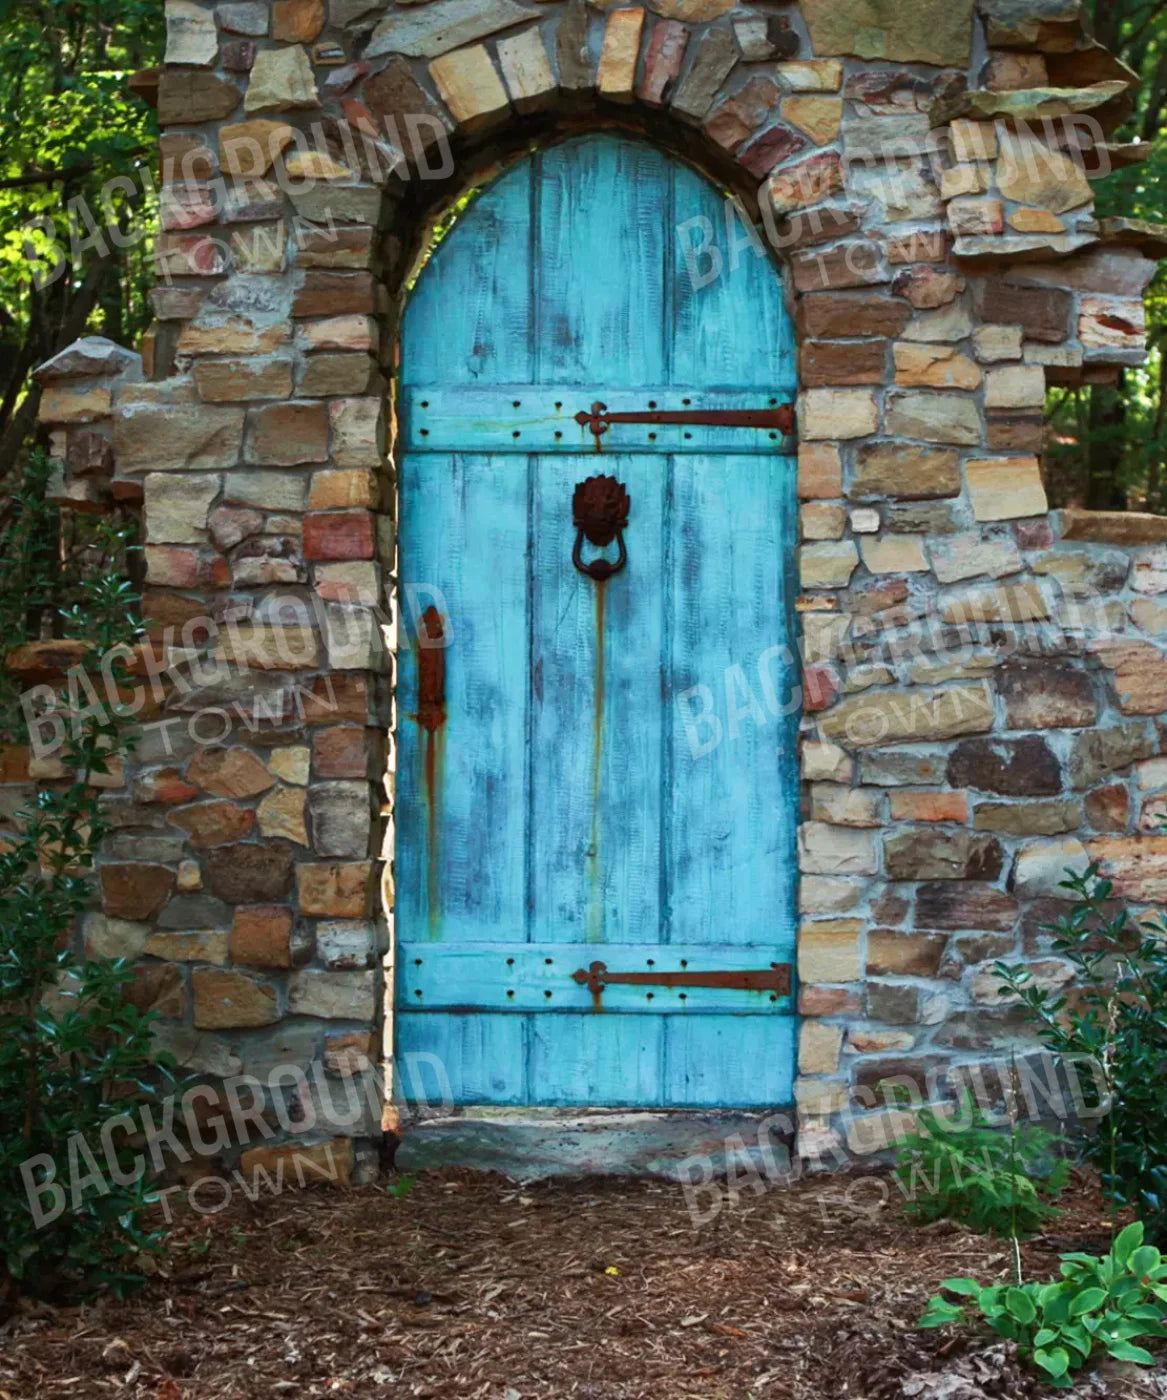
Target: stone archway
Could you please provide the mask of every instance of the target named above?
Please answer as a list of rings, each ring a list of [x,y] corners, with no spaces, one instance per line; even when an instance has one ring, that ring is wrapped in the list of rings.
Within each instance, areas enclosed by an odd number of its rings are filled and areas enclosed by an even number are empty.
[[[805,1151],[877,1145],[884,1118],[838,1118],[883,1078],[976,1064],[1015,1033],[984,995],[981,959],[1002,950],[1049,964],[1026,922],[1056,885],[1049,873],[1084,852],[1110,863],[1133,899],[1159,897],[1140,869],[1162,838],[1140,835],[1124,773],[1158,749],[1161,660],[1148,595],[1158,591],[1157,522],[1048,516],[1037,459],[1046,382],[1090,381],[1143,354],[1142,293],[1165,244],[1154,229],[1096,221],[1071,126],[1044,126],[1054,81],[1097,123],[1092,149],[1104,150],[1129,79],[1095,50],[1073,14],[1002,0],[929,0],[913,7],[807,0],[785,17],[727,0],[656,0],[651,9],[443,0],[421,5],[283,0],[278,5],[171,6],[168,61],[158,92],[167,193],[146,377],[80,350],[47,367],[43,417],[62,463],[78,467],[61,496],[87,508],[142,490],[146,527],[147,600],[165,729],[147,732],[118,802],[126,833],[179,832],[184,853],[172,862],[105,856],[89,940],[143,957],[142,995],[185,1062],[214,1075],[285,1061],[341,1073],[370,1056],[378,1002],[379,737],[388,730],[389,668],[375,611],[388,544],[385,389],[392,371],[395,301],[431,213],[458,180],[538,137],[548,123],[632,123],[700,164],[780,222],[801,333],[800,477],[808,819],[803,829],[802,1043],[797,1091]],[[1011,654],[994,639],[978,665],[919,652],[920,622],[1018,627],[1053,616],[1069,638],[1054,657]],[[369,179],[363,137],[394,150],[389,121],[415,116],[452,146],[452,183]],[[1070,616],[1083,587],[1099,585],[1147,653],[1114,647],[1114,610]],[[151,936],[211,927],[216,955],[185,962]],[[180,631],[206,618],[213,668],[191,685]],[[188,732],[192,713],[227,711],[233,731],[212,750]],[[112,441],[117,465],[85,448],[86,434]],[[883,649],[882,636],[908,636],[907,653]]]

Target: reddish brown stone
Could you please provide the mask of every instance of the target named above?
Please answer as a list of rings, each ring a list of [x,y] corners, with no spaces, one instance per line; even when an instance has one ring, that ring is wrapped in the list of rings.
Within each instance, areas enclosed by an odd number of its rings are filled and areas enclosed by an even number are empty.
[[[657,23],[653,29],[646,49],[642,75],[636,94],[647,106],[661,107],[672,92],[681,71],[689,37],[688,27],[676,21],[669,20]]]
[[[858,1088],[872,1090],[886,1105],[894,1107],[898,1102],[895,1091],[888,1085],[889,1080],[907,1088],[925,1102],[934,1098],[928,1077],[939,1074],[945,1062],[938,1057],[921,1057],[864,1059],[857,1064],[855,1071],[855,1083]]]
[[[157,964],[139,964],[133,968],[133,981],[128,984],[123,994],[126,1000],[144,1014],[152,1011],[167,1019],[181,1018],[185,1011],[185,992],[182,970],[175,965]]]
[[[327,676],[314,678],[310,684],[310,693],[300,693],[299,698],[305,722],[310,724],[351,722],[364,725],[370,721],[370,695],[368,680],[360,675],[335,672]]]
[[[899,925],[907,916],[910,910],[910,903],[905,895],[896,890],[885,888],[873,905],[872,910],[872,919],[880,925]]]
[[[1012,660],[997,670],[998,689],[1005,701],[1007,728],[1021,730],[1061,728],[1069,727],[1084,728],[1096,723],[1099,714],[1092,681],[1088,673],[1069,664],[1044,661]]]
[[[738,153],[737,160],[744,168],[759,179],[763,179],[779,164],[806,148],[807,140],[792,128],[778,124],[768,130]]]
[[[877,340],[869,341],[807,341],[803,343],[800,354],[800,370],[802,383],[807,386],[877,384],[883,382],[886,372],[886,343]]]
[[[855,209],[824,206],[791,214],[780,235],[779,245],[787,252],[836,240],[859,231],[863,222]]]
[[[445,130],[445,122],[441,119],[438,107],[417,82],[406,59],[395,56],[385,68],[367,78],[363,90],[364,104],[384,133],[400,145],[404,145],[431,123],[418,123],[413,119],[422,115],[438,118],[438,127]]]
[[[192,984],[195,1028],[212,1029],[261,1026],[274,1023],[280,1016],[275,989],[241,973],[217,969],[197,968],[192,973]]]
[[[916,232],[888,240],[887,250],[889,262],[896,265],[944,261],[948,254],[948,238],[943,232]]]
[[[364,778],[368,776],[370,764],[366,730],[353,726],[336,726],[317,731],[313,737],[313,764],[316,776],[323,778]]]
[[[1073,320],[1074,301],[1071,292],[1055,287],[1026,287],[1017,285],[1000,278],[986,278],[974,284],[974,299],[978,318],[983,322],[1022,326],[1026,339],[1053,344],[1062,343],[1069,338]]]
[[[1019,904],[1013,896],[985,884],[963,884],[938,882],[922,884],[917,891],[915,922],[917,928],[950,931],[978,930],[1004,932],[1012,930],[1018,918]]]
[[[262,465],[277,466],[322,462],[328,458],[328,412],[325,403],[278,403],[252,410],[249,416],[248,460]]]
[[[799,1013],[804,1016],[818,1016],[857,1015],[862,1011],[861,1001],[857,993],[846,988],[826,986],[802,985],[799,992]]]
[[[310,43],[318,37],[326,22],[326,15],[323,0],[276,0],[272,7],[271,32],[273,40],[286,43],[301,44]]]
[[[211,633],[212,622],[207,616],[207,605],[200,600],[188,598],[169,590],[149,589],[144,594],[142,607],[148,636],[153,639],[161,638],[167,628],[172,628],[190,639],[192,645],[199,645],[208,640]],[[201,627],[189,626],[205,618],[205,625]]]
[[[300,911],[305,915],[357,919],[367,917],[372,905],[372,862],[327,862],[301,864],[296,868]]]
[[[918,1022],[920,1010],[920,990],[916,986],[870,981],[866,987],[867,1016],[872,1020],[887,1025],[913,1025]]]
[[[948,765],[947,776],[950,784],[1012,797],[1056,796],[1062,791],[1062,773],[1058,760],[1044,739],[1033,736],[1016,740],[972,739],[961,742],[953,752]]]
[[[1126,832],[1130,819],[1130,796],[1125,784],[1115,784],[1088,794],[1085,799],[1085,810],[1087,819],[1093,829],[1102,832]]]
[[[230,936],[230,954],[232,962],[249,966],[289,968],[293,965],[291,943],[293,927],[293,910],[287,906],[258,905],[237,907]]]
[[[191,845],[195,850],[224,845],[240,840],[248,834],[254,825],[255,815],[251,810],[226,801],[201,803],[178,809],[170,814],[169,821],[189,833]]]
[[[271,788],[276,780],[256,754],[241,746],[202,748],[188,765],[187,778],[201,789],[223,798],[243,798],[257,795]]]
[[[971,834],[962,830],[941,831],[918,828],[903,830],[887,836],[884,841],[885,863],[888,876],[893,880],[995,880],[1001,875],[1004,862],[1003,850],[997,838]]]
[[[232,904],[277,903],[290,891],[292,879],[292,860],[289,853],[281,848],[250,843],[244,843],[226,847],[217,847],[207,854],[206,887],[218,897]]]
[[[875,243],[856,242],[836,247],[820,253],[802,253],[792,260],[795,287],[800,292],[809,292],[842,289],[874,284],[888,280],[888,273],[883,269],[879,246]]]
[[[305,560],[356,560],[374,558],[375,542],[372,512],[359,510],[331,512],[311,512],[304,517],[303,551]]]
[[[893,284],[893,291],[904,298],[918,310],[937,309],[951,303],[964,290],[965,280],[958,274],[925,264],[909,268],[897,276]]]
[[[174,889],[176,881],[175,872],[164,866],[152,864],[126,863],[100,866],[99,877],[101,886],[103,911],[110,916],[140,922],[149,922],[162,910]]]
[[[372,313],[376,308],[375,281],[369,272],[343,272],[309,271],[294,298],[293,315],[300,318],[361,313]]]
[[[1050,548],[1054,542],[1053,531],[1048,520],[1017,521],[1013,526],[1014,535],[1020,548],[1026,550],[1041,550]]]
[[[1046,439],[1046,423],[1041,414],[1000,414],[990,413],[986,415],[987,433],[986,441],[989,448],[999,451],[1026,452],[1040,453],[1044,451]]]
[[[890,794],[890,816],[893,821],[959,823],[967,822],[969,815],[968,795],[962,791],[940,792],[894,792]]]
[[[29,778],[29,750],[26,746],[16,745],[2,745],[0,749],[0,784],[25,783]]]

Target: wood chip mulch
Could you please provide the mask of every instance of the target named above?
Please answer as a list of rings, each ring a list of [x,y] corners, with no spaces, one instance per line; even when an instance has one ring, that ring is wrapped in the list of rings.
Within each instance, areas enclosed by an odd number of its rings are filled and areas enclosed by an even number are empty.
[[[1001,1344],[914,1328],[929,1293],[949,1276],[1007,1277],[1008,1245],[941,1225],[919,1230],[904,1219],[896,1189],[880,1177],[816,1177],[759,1195],[747,1190],[709,1222],[694,1226],[681,1187],[659,1182],[557,1181],[521,1187],[497,1175],[424,1173],[403,1196],[372,1186],[344,1192],[309,1190],[234,1202],[216,1216],[181,1215],[163,1268],[133,1300],[69,1309],[26,1302],[0,1331],[0,1400],[114,1396],[127,1400],[281,1400],[336,1396],[487,1400],[588,1397],[592,1400],[899,1400],[1020,1400],[1045,1394]],[[1027,1277],[1051,1276],[1059,1249],[1105,1247],[1106,1223],[1098,1191],[1082,1176],[1052,1234],[1024,1246]],[[1079,1386],[1078,1397],[1167,1397],[1167,1376],[1122,1370]]]

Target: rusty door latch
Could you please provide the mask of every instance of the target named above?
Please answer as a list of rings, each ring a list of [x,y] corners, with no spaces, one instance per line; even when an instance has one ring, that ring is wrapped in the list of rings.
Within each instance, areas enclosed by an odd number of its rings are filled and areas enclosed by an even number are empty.
[[[764,409],[730,410],[706,410],[694,408],[616,412],[609,412],[605,404],[596,401],[589,411],[583,410],[575,415],[575,421],[591,431],[599,448],[600,440],[614,423],[770,429],[788,437],[794,434],[796,423],[795,406],[789,402]]]
[[[604,963],[598,961],[573,973],[573,980],[590,991],[598,1009],[603,989],[614,985],[677,988],[699,988],[769,992],[773,1001],[791,995],[791,964],[771,963],[768,969],[716,971],[611,972]]]

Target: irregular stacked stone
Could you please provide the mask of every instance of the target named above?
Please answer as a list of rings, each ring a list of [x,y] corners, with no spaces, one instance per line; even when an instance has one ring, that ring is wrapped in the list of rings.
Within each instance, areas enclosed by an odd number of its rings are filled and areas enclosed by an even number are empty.
[[[1142,296],[1164,244],[1158,229],[1095,218],[1089,174],[1148,152],[1112,144],[1134,77],[1091,41],[1077,0],[811,0],[774,7],[717,0],[654,0],[646,7],[567,0],[245,0],[167,0],[166,69],[134,80],[162,121],[163,227],[145,376],[107,346],[54,362],[42,413],[63,468],[60,497],[81,509],[143,493],[150,669],[176,665],[154,707],[173,727],[149,730],[107,808],[117,830],[99,865],[101,906],[83,930],[90,948],[139,958],[141,1001],[163,1013],[161,1039],[189,1067],[211,1074],[321,1061],[341,1073],[374,1054],[386,936],[377,896],[391,674],[376,607],[393,566],[393,480],[386,456],[387,400],[400,298],[429,221],[448,199],[548,132],[624,125],[678,151],[733,187],[782,247],[800,338],[801,625],[806,667],[798,1102],[804,1151],[877,1145],[884,1115],[867,1091],[891,1074],[974,1064],[1018,1040],[1018,1015],[995,997],[992,960],[1020,956],[1057,986],[1069,976],[1042,936],[1066,864],[1100,859],[1133,903],[1153,907],[1167,891],[1167,838],[1155,834],[1167,794],[1158,720],[1167,708],[1167,529],[1156,519],[1048,513],[1038,460],[1047,385],[1106,382],[1145,354]]]

